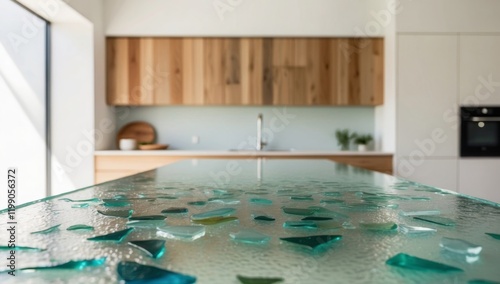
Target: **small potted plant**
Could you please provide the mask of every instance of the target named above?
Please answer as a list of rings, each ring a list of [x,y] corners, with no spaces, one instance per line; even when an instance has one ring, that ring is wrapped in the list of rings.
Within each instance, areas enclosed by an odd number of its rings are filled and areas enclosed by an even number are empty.
[[[353,138],[355,137],[354,134],[350,134],[350,131],[348,129],[345,129],[341,130],[336,130],[336,132],[335,134],[339,147],[340,145],[341,151],[347,151],[349,148],[350,143]]]
[[[355,133],[353,134],[354,138],[354,143],[357,144],[358,148],[358,151],[362,152],[367,151],[367,144],[371,142],[373,139],[373,138],[370,134],[362,135],[358,135]]]

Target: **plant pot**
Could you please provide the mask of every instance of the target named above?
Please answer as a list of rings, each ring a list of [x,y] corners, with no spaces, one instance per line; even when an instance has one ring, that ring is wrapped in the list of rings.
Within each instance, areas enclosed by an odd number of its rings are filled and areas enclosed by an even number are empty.
[[[347,145],[340,145],[340,150],[343,151],[348,151],[349,150],[349,146]]]
[[[367,145],[363,144],[358,144],[358,151],[361,152],[366,152],[367,150]]]

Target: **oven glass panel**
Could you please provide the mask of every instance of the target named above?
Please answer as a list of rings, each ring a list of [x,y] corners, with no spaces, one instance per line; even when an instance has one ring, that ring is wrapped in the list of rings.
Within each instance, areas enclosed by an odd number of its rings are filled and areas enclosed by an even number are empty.
[[[496,147],[500,146],[499,127],[500,123],[496,122],[467,122],[467,146],[472,147]]]

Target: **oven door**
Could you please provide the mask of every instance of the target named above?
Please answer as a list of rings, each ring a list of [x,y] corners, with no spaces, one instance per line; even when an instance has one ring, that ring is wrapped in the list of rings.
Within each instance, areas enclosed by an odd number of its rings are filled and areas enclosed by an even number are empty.
[[[469,117],[471,118],[462,120],[461,125],[461,157],[473,157],[500,156],[500,117]]]

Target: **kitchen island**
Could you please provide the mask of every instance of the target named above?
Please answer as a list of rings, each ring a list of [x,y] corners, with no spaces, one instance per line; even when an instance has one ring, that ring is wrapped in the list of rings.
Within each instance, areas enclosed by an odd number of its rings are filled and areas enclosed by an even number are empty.
[[[140,278],[140,269],[148,270],[143,276],[173,276],[188,283],[241,283],[238,277],[276,278],[285,283],[462,283],[478,279],[500,281],[500,208],[498,204],[399,179],[392,176],[328,161],[312,160],[186,160],[157,169],[19,206],[15,210],[16,232],[16,277],[5,272],[0,274],[0,283],[119,283],[120,279]],[[2,224],[1,245],[5,247],[10,239],[5,230],[10,212],[3,210],[0,214]],[[167,274],[141,265],[152,266],[182,274]],[[0,257],[5,263],[11,252],[3,248]],[[50,269],[19,270],[28,267],[54,267]],[[147,246],[139,241],[155,240]]]

